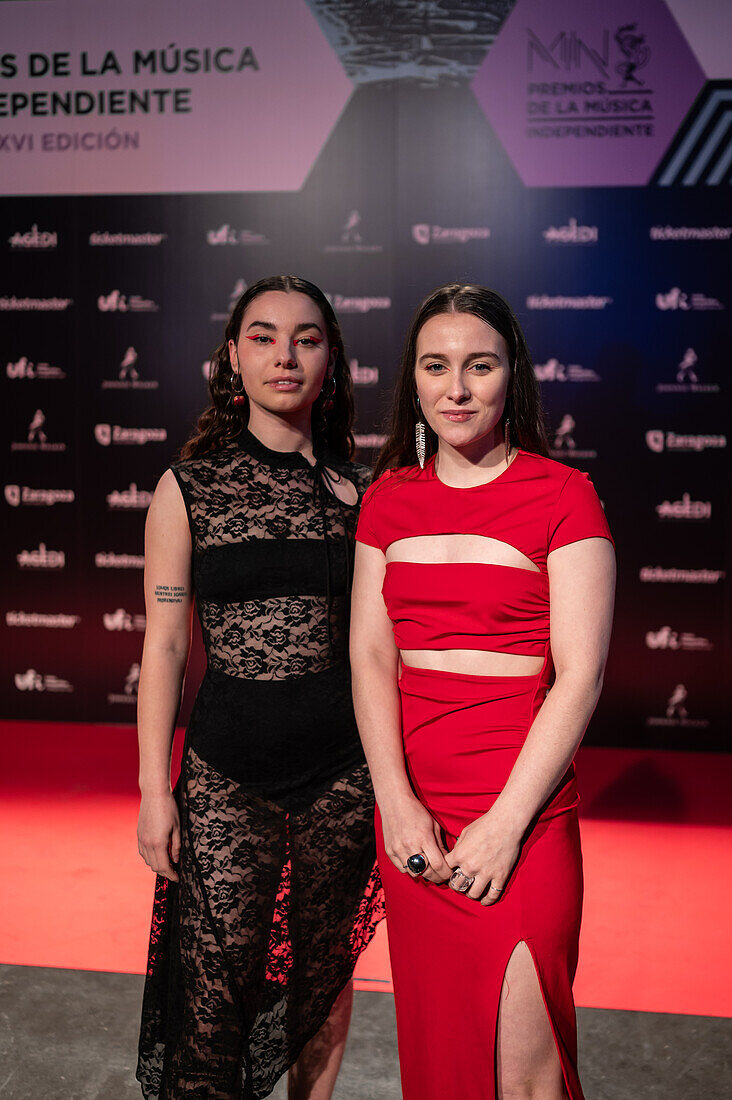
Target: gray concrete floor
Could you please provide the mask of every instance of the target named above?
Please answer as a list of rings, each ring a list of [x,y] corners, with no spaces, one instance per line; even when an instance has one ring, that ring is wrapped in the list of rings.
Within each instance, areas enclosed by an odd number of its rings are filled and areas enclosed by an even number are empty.
[[[134,1073],[142,978],[130,975],[0,965],[0,1100],[141,1100]],[[587,1100],[726,1100],[732,1097],[732,1021],[728,1019],[580,1009],[580,1069]],[[392,997],[384,993],[357,992],[349,1041],[334,1100],[400,1100]],[[273,1094],[274,1100],[286,1100],[284,1081]]]

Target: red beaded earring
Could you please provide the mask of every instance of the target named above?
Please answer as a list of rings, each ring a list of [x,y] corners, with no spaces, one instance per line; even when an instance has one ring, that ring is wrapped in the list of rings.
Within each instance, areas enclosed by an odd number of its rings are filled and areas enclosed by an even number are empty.
[[[232,370],[230,382],[232,395],[232,403],[236,406],[240,406],[245,403],[246,396],[244,392],[243,381],[240,372]],[[236,385],[237,378],[239,384]]]

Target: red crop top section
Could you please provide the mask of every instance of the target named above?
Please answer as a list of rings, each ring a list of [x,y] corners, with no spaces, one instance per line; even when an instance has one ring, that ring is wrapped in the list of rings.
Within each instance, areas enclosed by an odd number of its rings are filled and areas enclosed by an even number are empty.
[[[453,563],[388,561],[382,591],[399,649],[472,649],[545,656],[549,643],[549,589],[546,558],[553,549],[591,537],[611,538],[604,512],[589,478],[580,471],[520,450],[510,466],[490,483],[465,489],[446,486],[435,475],[433,459],[422,470],[390,471],[380,477],[365,494],[356,535],[358,541],[386,551],[401,539],[442,534],[477,535],[507,543],[525,555],[537,568],[477,562]]]

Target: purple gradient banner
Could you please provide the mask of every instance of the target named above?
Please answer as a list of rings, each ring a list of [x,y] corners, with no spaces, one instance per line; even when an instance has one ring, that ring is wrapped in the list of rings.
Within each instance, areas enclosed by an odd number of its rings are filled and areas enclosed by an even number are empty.
[[[304,0],[154,0],[41,0],[37,3],[9,0],[0,9],[2,44],[0,71],[0,149],[3,194],[87,194],[298,190],[353,89]]]

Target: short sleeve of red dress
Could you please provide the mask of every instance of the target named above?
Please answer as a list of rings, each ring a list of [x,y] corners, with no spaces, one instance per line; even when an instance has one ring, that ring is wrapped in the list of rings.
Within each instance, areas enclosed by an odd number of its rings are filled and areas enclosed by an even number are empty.
[[[388,540],[384,537],[383,524],[383,518],[379,514],[378,498],[386,480],[389,476],[389,470],[371,484],[363,496],[355,538],[359,542],[385,551]]]
[[[562,488],[550,518],[547,541],[547,553],[571,543],[594,537],[606,538],[614,544],[604,510],[594,487],[587,474],[575,469],[571,471]]]

